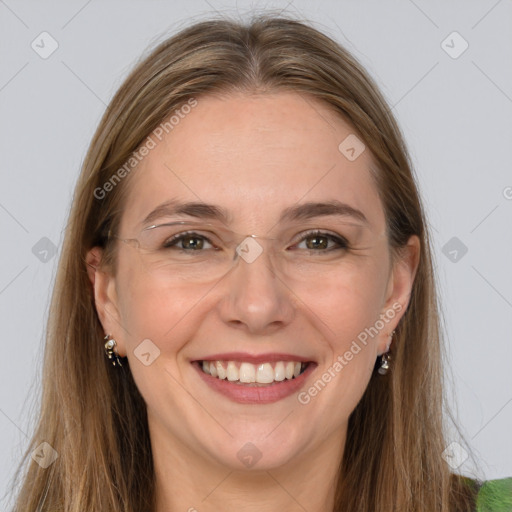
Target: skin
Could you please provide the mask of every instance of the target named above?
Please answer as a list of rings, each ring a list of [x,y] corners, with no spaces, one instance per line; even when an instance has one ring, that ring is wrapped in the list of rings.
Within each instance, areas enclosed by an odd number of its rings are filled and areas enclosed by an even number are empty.
[[[377,356],[385,352],[392,332],[406,309],[418,263],[419,240],[412,236],[401,259],[393,262],[385,233],[385,215],[369,170],[373,158],[366,150],[352,163],[339,152],[338,146],[354,129],[316,100],[293,93],[198,97],[198,104],[140,163],[131,178],[127,207],[122,215],[120,234],[131,239],[140,231],[142,219],[157,205],[172,198],[218,204],[233,213],[231,229],[239,233],[265,235],[274,227],[282,210],[297,203],[337,199],[361,210],[369,221],[367,227],[352,218],[320,217],[299,225],[296,233],[313,227],[339,233],[355,244],[338,259],[339,270],[314,282],[276,279],[266,258],[259,258],[251,264],[239,264],[214,286],[174,280],[172,287],[162,273],[144,271],[138,250],[120,242],[116,273],[100,269],[101,249],[93,248],[88,255],[89,275],[94,286],[97,311],[105,332],[112,333],[121,356],[127,356],[136,383],[146,402],[157,481],[157,512],[174,510],[323,511],[333,508],[335,475],[343,453],[348,418],[367,387]],[[372,326],[394,303],[402,308],[306,406],[299,403],[295,394],[273,404],[238,404],[207,387],[189,362],[214,353],[240,351],[252,353],[281,352],[302,355],[318,363],[304,389],[316,381],[368,326]],[[160,355],[150,366],[143,365],[134,355],[135,348],[147,337],[160,349]],[[236,454],[247,442],[254,443],[263,457],[251,468],[243,466]]]

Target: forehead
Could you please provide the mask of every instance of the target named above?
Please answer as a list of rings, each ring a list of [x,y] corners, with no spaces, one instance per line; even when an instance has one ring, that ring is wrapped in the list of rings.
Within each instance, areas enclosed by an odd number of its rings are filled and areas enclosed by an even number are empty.
[[[231,95],[223,97],[206,96],[197,98],[197,105],[187,114],[175,118],[175,124],[159,139],[152,134],[155,146],[134,169],[121,226],[136,226],[156,206],[171,199],[217,204],[233,213],[234,229],[259,229],[267,227],[280,216],[281,210],[301,202],[320,202],[328,200],[339,200],[363,211],[371,225],[381,232],[385,224],[384,214],[370,170],[373,160],[368,151],[364,151],[352,162],[340,151],[339,146],[347,137],[355,135],[352,127],[316,99],[295,93],[281,92],[261,95]]]

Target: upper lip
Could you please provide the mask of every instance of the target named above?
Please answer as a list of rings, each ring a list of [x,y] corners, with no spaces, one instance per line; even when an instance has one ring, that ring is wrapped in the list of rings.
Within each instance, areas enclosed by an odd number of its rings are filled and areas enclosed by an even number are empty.
[[[268,362],[282,361],[307,362],[312,362],[312,358],[303,357],[298,355],[282,353],[274,353],[252,354],[241,352],[230,352],[228,353],[222,353],[210,355],[196,360],[199,361],[236,361],[247,362],[257,364]]]

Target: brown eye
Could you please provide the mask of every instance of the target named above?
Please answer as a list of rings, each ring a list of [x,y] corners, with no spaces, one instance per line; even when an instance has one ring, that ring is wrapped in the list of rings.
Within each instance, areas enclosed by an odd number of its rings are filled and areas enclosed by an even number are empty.
[[[318,235],[313,235],[315,236],[311,236],[306,239],[307,240],[306,244],[308,249],[326,249],[328,246],[329,241],[328,241],[327,237]]]
[[[181,239],[183,249],[202,249],[204,240],[203,239],[199,237],[194,237],[188,236]]]
[[[181,250],[188,250],[192,251],[206,249],[211,247],[205,247],[205,243],[211,245],[211,242],[205,237],[201,235],[194,233],[183,233],[174,236],[165,241],[162,247],[166,249],[171,249],[173,248]]]
[[[305,245],[305,249],[318,252],[327,252],[338,249],[348,249],[348,242],[344,238],[327,233],[321,232],[311,232],[305,234],[301,240],[299,247],[304,241]]]

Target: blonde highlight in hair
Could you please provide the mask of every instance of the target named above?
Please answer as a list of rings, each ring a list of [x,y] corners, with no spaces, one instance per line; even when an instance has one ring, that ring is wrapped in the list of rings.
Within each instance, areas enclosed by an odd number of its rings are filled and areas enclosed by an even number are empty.
[[[164,119],[187,100],[211,94],[293,92],[321,101],[354,127],[378,164],[374,174],[387,220],[389,244],[397,255],[412,234],[421,240],[420,260],[408,308],[395,331],[392,370],[385,377],[375,374],[350,420],[336,494],[335,511],[368,512],[449,512],[470,510],[465,485],[452,477],[441,455],[444,448],[440,329],[430,244],[422,207],[404,141],[388,105],[362,66],[339,44],[303,22],[282,17],[257,16],[248,25],[225,19],[198,22],[162,43],[134,68],[110,103],[93,138],[76,187],[54,288],[46,337],[41,408],[38,423],[23,462],[27,464],[15,510],[21,512],[52,511],[148,512],[154,510],[154,475],[145,404],[126,365],[113,369],[103,353],[103,332],[94,305],[94,295],[85,264],[86,253],[95,245],[104,248],[104,264],[115,267],[115,257],[106,233],[117,228],[130,182],[128,175],[100,200],[94,191],[103,186]],[[47,470],[30,461],[30,452],[45,440],[60,454]]]

